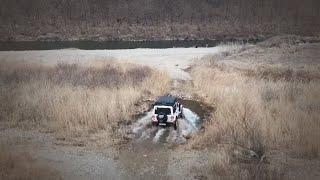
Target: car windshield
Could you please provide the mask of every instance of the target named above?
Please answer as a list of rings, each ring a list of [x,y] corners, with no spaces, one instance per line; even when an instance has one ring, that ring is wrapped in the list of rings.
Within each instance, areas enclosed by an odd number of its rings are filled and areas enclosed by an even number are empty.
[[[159,114],[162,113],[168,115],[172,114],[171,113],[171,109],[170,108],[166,108],[156,107],[155,110],[155,114]]]

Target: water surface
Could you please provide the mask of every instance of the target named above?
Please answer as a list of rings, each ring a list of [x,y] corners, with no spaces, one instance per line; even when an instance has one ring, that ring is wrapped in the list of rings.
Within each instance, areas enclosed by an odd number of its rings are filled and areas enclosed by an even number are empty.
[[[35,50],[48,50],[59,49],[74,48],[86,50],[117,49],[125,49],[148,48],[155,48],[159,49],[163,48],[186,47],[184,48],[191,47],[213,47],[223,42],[239,42],[239,40],[227,39],[229,40],[172,40],[150,41],[10,41],[0,42],[0,51],[12,51]],[[250,39],[248,40],[243,40],[240,42],[247,42],[254,43],[258,41],[257,39]]]

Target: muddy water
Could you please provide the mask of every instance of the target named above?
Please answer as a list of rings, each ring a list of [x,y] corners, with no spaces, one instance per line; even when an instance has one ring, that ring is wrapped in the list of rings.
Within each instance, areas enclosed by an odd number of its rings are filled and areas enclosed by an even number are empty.
[[[183,99],[179,99],[179,102],[190,109],[196,114],[200,117],[200,122],[202,125],[202,122],[208,114],[209,113],[215,110],[214,109],[214,108],[210,106],[205,104],[202,102],[195,100]]]
[[[243,40],[239,39],[227,38],[222,39],[210,40],[165,40],[143,41],[80,41],[20,41],[0,41],[0,51],[13,51],[36,50],[48,50],[59,49],[74,48],[86,50],[111,49],[125,49],[148,48],[160,48],[189,47],[214,47],[221,43],[231,42],[254,43],[260,42],[263,40],[258,38],[244,39]]]
[[[199,128],[200,123],[201,125],[200,117],[188,108],[183,108],[183,118],[178,119],[178,129],[174,131],[173,127],[157,127],[151,125],[151,121],[152,111],[148,112],[141,118],[137,122],[132,125],[132,132],[134,135],[134,141],[140,142],[143,141],[150,141],[154,143],[176,143],[181,144],[186,142],[186,137],[192,133],[196,132]]]
[[[108,49],[125,49],[148,48],[162,48],[185,47],[213,47],[224,41],[221,40],[162,40],[160,41],[35,41],[5,42],[0,42],[0,51],[10,51],[33,50],[49,50],[56,49],[75,48],[87,50]]]
[[[179,102],[184,105],[183,112],[183,118],[178,119],[178,129],[174,131],[173,127],[156,127],[151,125],[151,118],[152,114],[151,110],[138,119],[136,123],[133,124],[131,129],[134,136],[134,141],[139,142],[145,141],[149,141],[155,143],[173,143],[182,144],[187,142],[187,137],[191,134],[197,132],[201,127],[202,123],[202,119],[205,115],[205,111],[204,107],[200,102],[192,100],[186,100],[180,99]]]
[[[140,116],[136,122],[132,124],[131,129],[133,136],[131,143],[128,143],[126,147],[122,149],[119,155],[119,161],[123,169],[124,175],[124,179],[175,179],[179,178],[179,175],[175,176],[169,175],[168,171],[169,163],[175,158],[170,149],[174,144],[183,144],[187,142],[187,137],[191,134],[197,132],[201,127],[202,122],[201,118],[205,114],[201,112],[205,110],[200,102],[188,100],[178,100],[184,105],[183,114],[183,118],[178,119],[178,129],[176,130],[172,127],[156,127],[151,125],[151,120],[152,112],[149,111]]]
[[[126,49],[147,48],[162,48],[185,47],[213,47],[223,42],[233,42],[237,41],[244,42],[255,42],[252,40],[242,40],[244,41],[229,39],[225,39],[223,40],[169,40],[147,41],[4,41],[0,42],[0,51],[13,51],[36,50],[49,50],[58,49],[75,48],[87,50],[108,49]]]

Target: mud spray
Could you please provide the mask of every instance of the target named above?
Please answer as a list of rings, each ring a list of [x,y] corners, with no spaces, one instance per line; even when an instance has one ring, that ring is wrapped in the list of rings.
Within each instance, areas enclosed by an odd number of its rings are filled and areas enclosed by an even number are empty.
[[[141,177],[154,177],[155,175],[160,179],[169,179],[166,176],[168,167],[170,162],[174,157],[174,156],[169,149],[171,145],[187,143],[187,137],[201,129],[204,114],[207,110],[200,102],[191,100],[179,100],[184,106],[182,118],[178,119],[178,129],[176,130],[172,127],[165,127],[167,128],[152,126],[151,122],[152,111],[151,110],[143,114],[135,123],[131,125],[131,131],[133,135],[131,143],[130,143],[120,152],[119,161],[122,165],[129,179],[141,179]]]
[[[173,127],[164,127],[166,128],[153,126],[151,124],[152,109],[148,112],[147,112],[132,125],[132,132],[134,135],[134,141],[140,142],[143,141],[150,141],[154,143],[174,143],[181,144],[186,143],[188,136],[193,133],[197,132],[201,127],[202,122],[201,120],[204,115],[203,112],[204,112],[203,107],[199,102],[191,100],[178,100],[185,106],[183,109],[183,118],[178,118],[178,129],[174,131]]]

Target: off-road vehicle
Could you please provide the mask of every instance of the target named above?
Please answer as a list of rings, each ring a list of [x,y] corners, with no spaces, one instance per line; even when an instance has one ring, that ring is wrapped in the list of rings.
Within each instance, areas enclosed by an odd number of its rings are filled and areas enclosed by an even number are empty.
[[[176,131],[178,124],[178,118],[181,118],[183,113],[183,106],[178,102],[177,98],[169,95],[166,96],[163,96],[159,97],[157,101],[154,104],[153,110],[152,112],[152,116],[151,121],[152,119],[152,124],[158,126],[173,126]]]

